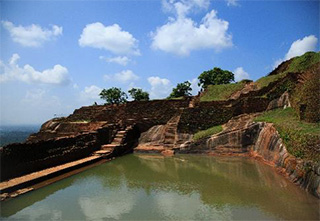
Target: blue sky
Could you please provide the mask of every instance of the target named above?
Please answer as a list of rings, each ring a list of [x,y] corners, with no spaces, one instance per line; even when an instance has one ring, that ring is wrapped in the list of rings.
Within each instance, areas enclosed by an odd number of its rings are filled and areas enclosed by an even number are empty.
[[[76,108],[86,105],[90,105],[95,101],[103,104],[98,95],[101,89],[116,86],[126,91],[132,87],[138,87],[148,91],[153,99],[166,97],[177,83],[187,80],[192,82],[195,95],[198,90],[196,78],[204,71],[217,66],[234,72],[237,80],[248,78],[255,80],[267,74],[280,62],[308,51],[319,51],[319,1],[278,1],[196,0],[138,1],[78,1],[0,1],[1,30],[0,49],[0,87],[1,105],[0,125],[19,124],[39,124],[55,116],[67,116]]]

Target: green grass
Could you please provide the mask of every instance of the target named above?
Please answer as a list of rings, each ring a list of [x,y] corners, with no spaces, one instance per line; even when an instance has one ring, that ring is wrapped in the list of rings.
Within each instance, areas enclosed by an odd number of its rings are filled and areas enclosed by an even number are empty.
[[[206,130],[204,130],[200,131],[195,134],[194,135],[193,139],[196,141],[203,138],[208,137],[214,134],[221,132],[223,129],[222,130],[222,125],[216,125],[218,126],[214,126]]]
[[[313,52],[308,52],[303,55],[298,57],[295,57],[288,67],[287,70],[282,73],[275,75],[266,76],[259,79],[256,82],[259,88],[267,87],[270,83],[278,80],[285,77],[289,72],[301,72],[306,70],[313,65],[318,62],[320,62],[320,52],[317,53]]]
[[[245,85],[245,82],[239,82],[237,83],[226,84],[218,85],[209,85],[208,87],[200,99],[201,102],[206,101],[214,101],[225,100],[227,99],[235,92],[242,89]]]
[[[168,100],[183,100],[184,98],[182,95],[181,97],[169,98],[165,98]]]
[[[320,123],[309,123],[300,121],[295,112],[291,107],[286,109],[278,109],[266,112],[256,118],[255,121],[274,123],[274,124],[285,144],[289,152],[293,155],[297,157],[316,162],[320,159],[320,151],[316,150],[316,146],[319,145],[320,135]]]
[[[285,72],[280,74],[267,76],[261,78],[256,81],[256,83],[258,87],[258,88],[262,88],[267,86],[272,82],[276,81],[286,76],[287,72]]]
[[[304,71],[313,65],[318,62],[320,62],[320,52],[316,53],[317,52],[308,52],[303,55],[295,58],[293,60],[289,66],[287,72],[299,72]]]

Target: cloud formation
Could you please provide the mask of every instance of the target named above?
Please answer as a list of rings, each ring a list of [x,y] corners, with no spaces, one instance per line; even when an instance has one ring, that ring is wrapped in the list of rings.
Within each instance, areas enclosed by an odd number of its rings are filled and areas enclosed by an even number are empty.
[[[99,59],[106,61],[108,63],[115,63],[120,65],[125,66],[132,60],[126,56],[120,56],[108,58],[104,57],[105,56],[100,56]]]
[[[187,1],[173,1],[167,2],[165,7],[175,11],[176,13],[176,18],[170,17],[168,23],[156,29],[156,31],[151,33],[152,41],[151,47],[156,50],[160,50],[182,56],[188,56],[192,50],[211,49],[219,50],[233,46],[232,45],[232,36],[227,33],[229,24],[227,21],[218,18],[217,11],[213,10],[205,15],[199,24],[198,24],[186,15],[195,8],[206,8],[208,4],[207,1],[202,1],[191,0]]]
[[[307,36],[302,39],[299,39],[293,42],[289,50],[284,59],[287,60],[293,58],[293,57],[302,55],[307,52],[310,51],[315,51],[316,49],[317,44],[318,40],[314,35],[309,35],[311,36]]]
[[[153,76],[148,78],[148,81],[151,86],[150,95],[151,99],[163,98],[168,96],[172,89],[172,86],[171,81],[165,78],[161,78],[157,76],[155,77]]]
[[[202,87],[198,86],[199,80],[196,78],[194,78],[190,81],[191,85],[192,91],[191,90],[192,95],[197,95],[198,93],[201,89],[201,88]]]
[[[163,0],[162,2],[162,6],[164,10],[164,11],[169,12],[175,13],[178,17],[184,16],[188,14],[193,11],[195,11],[201,9],[206,9],[208,8],[210,4],[210,0]]]
[[[118,24],[114,24],[110,26],[105,26],[99,22],[89,24],[83,29],[82,33],[78,42],[81,47],[89,47],[108,50],[115,54],[123,54],[121,55],[128,54],[139,55],[140,53],[138,47],[138,40],[133,37],[133,35],[128,32],[122,30]]]
[[[8,64],[3,63],[0,59],[0,83],[11,81],[21,81],[27,83],[43,84],[62,85],[66,85],[70,83],[70,80],[67,68],[62,66],[59,64],[55,65],[52,69],[47,69],[43,71],[39,71],[34,69],[31,65],[27,64],[22,67],[20,67],[17,63],[20,58],[19,54],[13,54]]]
[[[52,25],[51,30],[49,29],[42,28],[41,26],[33,24],[29,26],[15,26],[12,22],[6,21],[2,21],[2,24],[5,29],[9,32],[11,37],[14,42],[18,43],[23,46],[28,47],[40,47],[44,42],[49,41],[50,41],[61,35],[62,35],[63,29],[63,28],[56,25]]]
[[[80,96],[82,100],[89,101],[95,101],[99,99],[100,99],[99,95],[102,90],[103,89],[95,85],[93,85],[85,87],[83,91],[80,92]]]
[[[318,39],[314,35],[310,35],[303,38],[304,39],[299,39],[293,42],[290,47],[289,51],[288,51],[283,59],[278,59],[274,64],[273,68],[275,68],[284,61],[288,60],[296,56],[300,56],[307,52],[312,51],[316,51],[317,49],[317,45]]]
[[[239,5],[238,2],[240,0],[226,0],[228,6],[238,6]]]
[[[235,82],[236,82],[240,81],[244,79],[249,79],[250,77],[248,73],[242,68],[244,67],[240,67],[236,68],[233,72],[234,74]]]
[[[124,70],[120,72],[115,74],[109,75],[104,75],[104,80],[107,81],[116,81],[122,83],[126,83],[131,81],[135,81],[139,79],[139,75],[138,77],[132,70]]]

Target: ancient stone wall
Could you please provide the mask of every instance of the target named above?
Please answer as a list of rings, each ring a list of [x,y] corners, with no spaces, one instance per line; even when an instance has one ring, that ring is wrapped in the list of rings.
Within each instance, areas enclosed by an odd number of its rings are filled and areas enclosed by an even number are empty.
[[[237,116],[243,114],[253,113],[265,111],[268,106],[269,102],[269,98],[255,97],[245,97],[235,101],[232,100],[224,101],[200,102],[196,107],[192,108],[184,109],[182,113],[178,127],[178,131],[182,133],[188,133],[192,134],[198,131],[207,129],[213,126],[223,124],[229,121],[232,117]]]
[[[189,104],[189,100],[185,99],[181,100],[163,100],[141,101],[136,101],[125,103],[126,104],[115,105],[93,106],[83,107],[74,111],[74,113],[65,120],[69,122],[74,121],[79,121],[83,120],[88,121],[105,121],[109,123],[116,123],[120,121],[124,122],[127,121],[136,123],[141,120],[146,119],[153,119],[157,125],[157,123],[161,124],[165,123],[176,113],[179,108],[186,108]]]
[[[108,128],[103,128],[96,132],[83,134],[76,136],[57,139],[53,139],[31,143],[22,143],[12,144],[5,146],[0,149],[1,169],[1,181],[33,172],[65,163],[83,158],[90,155],[93,152],[100,149],[101,144],[109,143],[114,132]]]

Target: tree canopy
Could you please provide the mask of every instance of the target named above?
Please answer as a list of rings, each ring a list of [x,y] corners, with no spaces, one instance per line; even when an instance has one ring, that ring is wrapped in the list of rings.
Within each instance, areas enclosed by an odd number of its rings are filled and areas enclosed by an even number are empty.
[[[227,70],[223,70],[217,67],[214,67],[216,68],[206,71],[202,72],[198,78],[199,79],[199,83],[198,85],[205,89],[209,85],[214,85],[227,84],[233,81],[234,81],[234,74],[231,72]]]
[[[190,96],[191,95],[190,91],[192,90],[191,85],[192,84],[188,81],[186,81],[182,83],[178,83],[175,89],[174,87],[171,93],[168,98],[174,98],[186,96]]]
[[[142,89],[133,88],[128,91],[128,92],[132,98],[136,101],[148,101],[149,99],[149,93],[142,90]]]
[[[99,95],[100,95],[100,98],[106,101],[106,104],[116,104],[125,103],[127,100],[127,96],[125,92],[121,91],[121,88],[112,87],[112,88],[107,89],[103,89]]]

